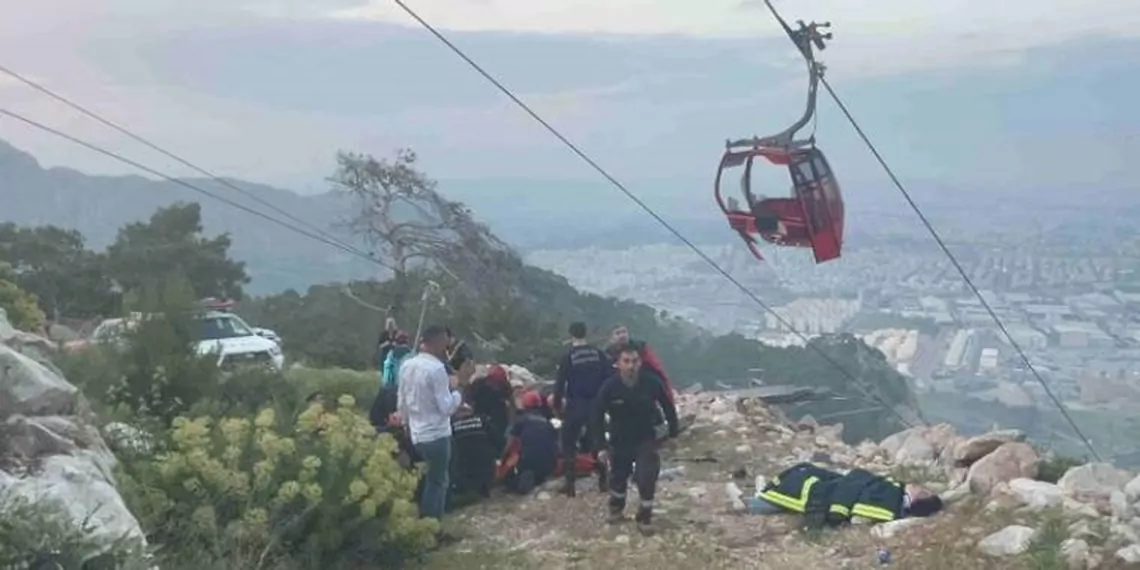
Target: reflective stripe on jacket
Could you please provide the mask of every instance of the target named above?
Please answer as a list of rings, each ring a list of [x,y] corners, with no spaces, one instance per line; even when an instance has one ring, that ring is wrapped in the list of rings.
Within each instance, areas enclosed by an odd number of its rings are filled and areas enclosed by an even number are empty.
[[[757,494],[759,498],[792,512],[803,514],[820,513],[825,515],[826,523],[841,524],[849,521],[852,516],[859,516],[878,522],[884,522],[902,518],[905,486],[892,478],[877,475],[861,469],[855,469],[844,475],[814,466],[808,463],[802,463],[782,472]]]

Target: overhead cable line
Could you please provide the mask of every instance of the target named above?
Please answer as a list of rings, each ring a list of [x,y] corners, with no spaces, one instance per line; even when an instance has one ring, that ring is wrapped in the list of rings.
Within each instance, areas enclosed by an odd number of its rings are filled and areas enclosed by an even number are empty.
[[[378,260],[359,250],[300,228],[217,194],[185,180],[179,179],[92,143],[78,138],[20,114],[0,107],[0,115],[9,117],[27,125],[61,138],[160,178],[214,199],[245,212],[273,223],[304,236],[379,265],[384,266]]]
[[[806,346],[812,349],[849,379],[852,386],[876,401],[898,418],[905,426],[913,427],[912,423],[881,397],[871,393],[860,385],[859,379],[819,347],[811,343],[807,336],[795,329],[785,318],[763,301],[747,287],[725,270],[714,260],[644,202],[556,128],[549,123],[504,85],[417,13],[402,0],[392,0],[432,35],[495,87],[617,189],[654,219],[697,255],[713,269],[747,296],[765,311],[774,316],[776,320],[804,341]]]
[[[360,255],[368,255],[360,249],[313,225],[249,191],[159,146],[151,141],[75,102],[0,63],[0,71],[51,98],[120,133],[226,187],[236,191],[286,217],[296,223],[319,235],[326,240],[337,243],[342,249],[353,249]]]
[[[820,80],[829,94],[914,212],[958,272],[967,286],[977,298],[1010,344],[1080,439],[1098,461],[1100,457],[1090,441],[1085,435],[1068,412],[1066,408],[1031,362],[1027,355],[1011,334],[939,234],[913,199],[910,194],[864,131],[859,123],[825,77],[820,76]],[[787,30],[787,25],[770,0],[763,0],[776,20]]]

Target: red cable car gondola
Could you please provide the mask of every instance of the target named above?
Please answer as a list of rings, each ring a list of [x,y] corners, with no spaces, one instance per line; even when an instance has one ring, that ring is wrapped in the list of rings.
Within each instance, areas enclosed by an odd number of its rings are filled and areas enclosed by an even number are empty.
[[[793,31],[781,20],[781,25],[800,49],[807,62],[810,76],[807,108],[803,117],[785,131],[769,137],[728,141],[715,180],[715,197],[731,228],[739,234],[755,257],[763,261],[755,236],[780,246],[812,248],[816,262],[820,263],[841,257],[844,220],[844,206],[838,182],[823,152],[815,146],[814,135],[805,140],[796,140],[794,135],[814,117],[817,89],[825,67],[814,59],[812,45],[824,50],[823,40],[831,38],[831,34],[821,34],[817,29],[829,27],[827,23],[806,25],[799,21],[799,30]],[[751,174],[754,160],[759,156],[769,163],[788,168],[793,186],[791,197],[756,199],[751,189]],[[724,199],[722,191],[722,181],[727,170],[743,166],[744,170],[741,180],[741,189],[746,202],[743,210],[733,198]]]

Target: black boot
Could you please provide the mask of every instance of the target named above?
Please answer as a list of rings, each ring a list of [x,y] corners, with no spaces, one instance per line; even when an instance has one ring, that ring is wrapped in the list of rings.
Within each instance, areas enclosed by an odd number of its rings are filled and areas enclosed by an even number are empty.
[[[640,507],[637,512],[635,519],[639,532],[645,535],[649,535],[653,534],[652,519],[652,511],[651,507]]]
[[[602,493],[606,493],[609,491],[608,476],[606,466],[600,464],[596,469],[598,484],[598,490]]]
[[[575,476],[572,466],[567,468],[564,478],[564,484],[561,490],[561,493],[572,498],[576,496]]]
[[[610,524],[618,524],[624,521],[624,504],[612,501],[609,504],[609,509],[607,521]]]

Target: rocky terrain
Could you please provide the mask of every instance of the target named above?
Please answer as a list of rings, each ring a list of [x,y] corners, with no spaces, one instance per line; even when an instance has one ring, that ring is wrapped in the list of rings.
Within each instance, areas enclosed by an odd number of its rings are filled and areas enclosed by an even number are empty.
[[[664,449],[663,479],[658,490],[658,533],[642,537],[631,524],[608,527],[604,522],[605,496],[594,490],[594,479],[579,481],[579,496],[571,500],[557,493],[555,481],[527,497],[501,497],[460,511],[453,519],[454,530],[465,539],[428,561],[431,568],[624,568],[639,569],[700,568],[783,569],[868,568],[880,565],[879,549],[890,552],[889,564],[900,568],[965,569],[1140,568],[1140,478],[1103,463],[1071,467],[1056,484],[1036,479],[1048,461],[1014,429],[969,438],[959,437],[949,425],[913,428],[876,442],[850,446],[841,442],[842,425],[818,425],[809,417],[793,423],[778,410],[753,399],[701,394],[679,396],[679,408],[692,426]],[[878,525],[860,524],[817,532],[800,531],[797,516],[753,516],[741,512],[737,491],[750,495],[763,478],[804,460],[841,470],[856,466],[927,485],[942,493],[948,507],[937,516]]]
[[[125,505],[116,488],[113,473],[116,459],[95,427],[86,402],[76,387],[69,383],[48,359],[54,348],[50,341],[12,328],[8,323],[4,310],[0,308],[0,501],[21,500],[32,503],[51,503],[78,528],[85,528],[96,540],[109,544],[133,539],[140,548],[146,544],[139,523]]]
[[[1001,430],[970,438],[958,436],[949,425],[912,428],[877,442],[843,443],[843,425],[820,425],[809,417],[793,420],[756,398],[699,393],[678,395],[678,404],[687,429],[662,451],[665,465],[657,499],[657,533],[644,537],[631,525],[604,525],[605,495],[596,492],[593,479],[579,481],[579,497],[570,500],[556,493],[557,481],[525,497],[500,496],[458,512],[446,522],[464,540],[429,557],[427,568],[490,568],[765,569],[867,568],[880,565],[880,551],[889,552],[889,566],[926,569],[1033,569],[1140,568],[1140,478],[1107,464],[1093,463],[1071,467],[1054,483],[1044,481],[1057,463],[1039,452],[1017,430]],[[139,525],[118,496],[111,472],[115,459],[93,424],[84,400],[45,357],[52,350],[49,341],[11,329],[0,310],[0,495],[56,503],[72,520],[108,542],[128,539],[144,543]],[[934,517],[874,525],[857,522],[847,528],[808,532],[799,529],[799,516],[751,516],[741,511],[740,493],[750,494],[770,476],[802,460],[841,470],[858,467],[930,486],[941,494],[948,508]],[[525,369],[511,367],[512,382],[526,384],[536,380]]]

